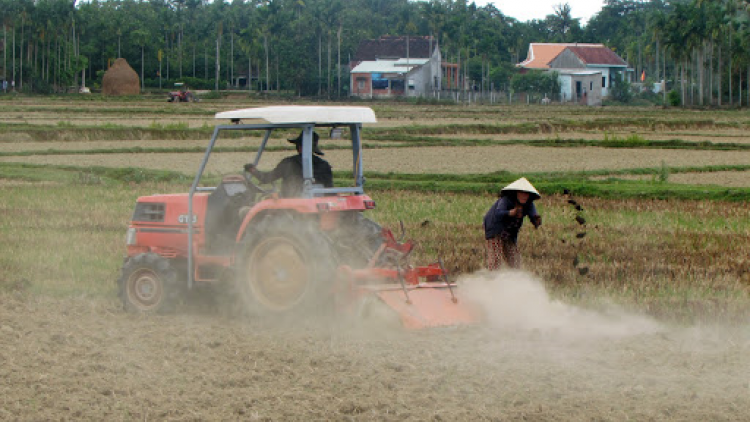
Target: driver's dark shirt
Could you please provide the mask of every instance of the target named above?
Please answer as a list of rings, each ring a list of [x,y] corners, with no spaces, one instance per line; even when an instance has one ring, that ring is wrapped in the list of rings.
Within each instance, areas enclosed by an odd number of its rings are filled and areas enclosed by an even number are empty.
[[[302,165],[301,155],[297,154],[283,159],[273,170],[267,172],[259,171],[255,173],[256,178],[262,183],[270,183],[281,178],[282,182],[280,192],[280,196],[285,198],[298,197],[301,195],[303,186]],[[314,155],[313,158],[313,171],[314,183],[322,185],[327,188],[333,187],[333,182],[332,169],[330,165],[326,160]]]

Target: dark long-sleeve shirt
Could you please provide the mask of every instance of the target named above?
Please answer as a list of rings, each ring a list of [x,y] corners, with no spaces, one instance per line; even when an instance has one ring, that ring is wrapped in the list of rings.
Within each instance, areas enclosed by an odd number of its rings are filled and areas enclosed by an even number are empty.
[[[509,196],[503,196],[494,203],[484,217],[485,238],[490,239],[499,236],[506,237],[512,239],[515,244],[517,240],[518,233],[523,224],[523,216],[534,217],[539,215],[534,204],[530,199],[526,204],[523,204],[523,215],[522,219],[515,216],[510,216],[509,212],[519,204]]]
[[[282,178],[282,183],[280,191],[280,196],[286,198],[301,196],[303,186],[302,163],[301,155],[297,154],[283,159],[273,170],[265,172],[259,170],[254,173],[255,177],[263,183],[270,183]],[[313,175],[316,184],[320,184],[327,188],[333,187],[333,182],[332,169],[329,163],[323,159],[317,156],[313,156]]]

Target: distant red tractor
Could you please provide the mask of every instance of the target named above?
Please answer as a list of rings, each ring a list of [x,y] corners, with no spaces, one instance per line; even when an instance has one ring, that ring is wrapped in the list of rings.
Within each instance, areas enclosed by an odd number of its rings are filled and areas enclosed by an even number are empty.
[[[187,86],[182,83],[175,83],[175,86],[181,88],[177,91],[172,91],[168,93],[167,102],[197,102],[198,98],[189,90]]]
[[[419,267],[411,266],[407,261],[414,244],[397,242],[391,233],[363,216],[364,211],[375,208],[375,202],[363,192],[362,147],[360,136],[362,123],[376,123],[375,114],[367,107],[335,107],[283,106],[219,112],[215,117],[232,123],[216,127],[189,193],[152,195],[138,198],[127,234],[127,254],[118,283],[120,296],[127,310],[139,312],[164,312],[172,310],[186,291],[198,285],[221,285],[226,282],[237,287],[243,306],[253,312],[281,315],[297,310],[329,304],[345,309],[365,296],[375,295],[395,310],[408,328],[472,322],[477,318],[473,310],[459,304],[442,263]],[[279,199],[278,194],[254,183],[249,174],[224,176],[217,187],[201,187],[201,179],[215,145],[221,134],[245,131],[248,136],[259,131],[264,134],[254,161],[257,166],[273,133],[303,132],[301,151],[303,191],[300,197]],[[315,183],[312,165],[314,128],[348,128],[353,154],[353,187],[324,187]]]

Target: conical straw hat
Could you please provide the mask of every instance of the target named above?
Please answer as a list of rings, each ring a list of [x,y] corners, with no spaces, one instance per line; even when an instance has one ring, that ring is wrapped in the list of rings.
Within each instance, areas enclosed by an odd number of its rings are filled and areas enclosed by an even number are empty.
[[[501,196],[504,196],[508,193],[512,191],[519,191],[528,192],[532,196],[533,200],[540,199],[541,195],[524,176],[508,185],[501,190]]]

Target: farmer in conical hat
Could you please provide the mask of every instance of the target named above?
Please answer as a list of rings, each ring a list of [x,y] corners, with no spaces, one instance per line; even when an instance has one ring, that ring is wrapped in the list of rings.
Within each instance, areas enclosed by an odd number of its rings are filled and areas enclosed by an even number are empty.
[[[526,178],[521,178],[501,189],[500,198],[496,201],[485,215],[483,224],[485,232],[487,255],[487,266],[489,270],[499,270],[502,266],[504,261],[511,268],[521,268],[521,258],[517,244],[518,234],[523,224],[523,219],[527,216],[536,229],[541,225],[541,218],[533,202],[541,197],[539,193]]]

